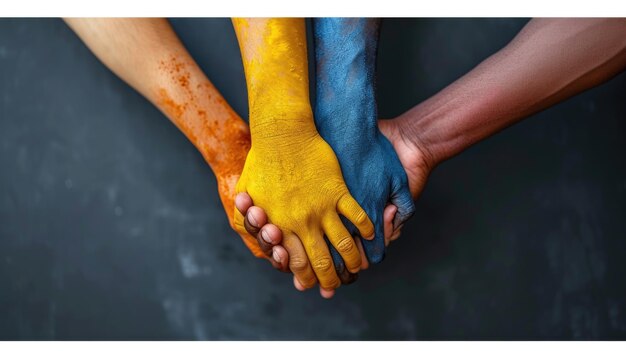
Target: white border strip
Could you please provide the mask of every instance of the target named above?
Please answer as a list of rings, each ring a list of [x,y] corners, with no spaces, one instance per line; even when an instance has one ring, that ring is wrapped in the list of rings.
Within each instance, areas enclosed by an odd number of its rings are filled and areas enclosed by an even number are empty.
[[[0,16],[25,17],[87,17],[91,16],[104,17],[199,17],[264,16],[282,17],[286,16],[307,17],[340,16],[365,17],[626,17],[626,1],[618,0],[572,0],[568,1],[540,0],[352,0],[169,0],[136,1],[128,0],[88,1],[64,0],[8,0],[3,2]]]

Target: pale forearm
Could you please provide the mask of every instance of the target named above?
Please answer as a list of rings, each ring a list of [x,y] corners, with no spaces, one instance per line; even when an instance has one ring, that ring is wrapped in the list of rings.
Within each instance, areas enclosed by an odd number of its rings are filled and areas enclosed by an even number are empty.
[[[242,147],[247,147],[247,130],[239,130],[240,119],[200,69],[184,47],[166,19],[116,19],[112,18],[84,19],[73,18],[65,20],[99,59],[117,75],[153,103],[178,127],[201,152],[214,170],[219,171],[226,159],[223,155],[228,147],[234,145],[232,141],[241,134]],[[224,142],[224,138],[231,138],[230,142]]]
[[[154,88],[160,78],[159,66],[161,61],[167,60],[173,55],[178,56],[187,54],[184,48],[168,23],[166,19],[94,18],[67,18],[65,21],[101,61],[119,77],[152,101],[156,101],[158,95]]]
[[[435,164],[462,151],[473,144],[524,118],[605,81],[623,70],[626,65],[626,19],[535,19],[530,22],[509,45],[486,60],[470,72],[433,97],[410,110],[400,117],[407,130],[404,135],[422,146],[426,144]]]

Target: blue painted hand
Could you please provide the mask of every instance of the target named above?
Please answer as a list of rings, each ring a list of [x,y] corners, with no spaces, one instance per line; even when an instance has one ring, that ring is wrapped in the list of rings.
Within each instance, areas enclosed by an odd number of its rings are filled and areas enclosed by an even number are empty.
[[[375,238],[371,240],[361,239],[369,263],[378,263],[384,258],[385,248],[383,229],[383,212],[388,202],[396,205],[398,209],[394,221],[395,229],[414,214],[414,205],[408,186],[407,176],[392,145],[380,132],[377,125],[377,109],[375,93],[375,66],[379,27],[379,20],[362,18],[320,18],[313,21],[316,63],[316,89],[315,122],[320,135],[329,143],[339,160],[344,179],[351,193],[366,212],[375,225]],[[343,262],[340,255],[329,244],[337,270],[343,270]],[[360,237],[357,229],[344,219],[345,226],[350,229],[352,235]]]

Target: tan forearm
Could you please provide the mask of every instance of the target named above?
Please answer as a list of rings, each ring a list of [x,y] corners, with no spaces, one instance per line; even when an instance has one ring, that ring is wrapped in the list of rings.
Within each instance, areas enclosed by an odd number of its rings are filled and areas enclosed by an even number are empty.
[[[441,92],[405,113],[400,118],[409,130],[406,134],[419,140],[419,144],[426,145],[436,162],[447,159],[479,141],[520,120],[607,80],[626,68],[626,19],[534,19],[520,32],[512,42]]]

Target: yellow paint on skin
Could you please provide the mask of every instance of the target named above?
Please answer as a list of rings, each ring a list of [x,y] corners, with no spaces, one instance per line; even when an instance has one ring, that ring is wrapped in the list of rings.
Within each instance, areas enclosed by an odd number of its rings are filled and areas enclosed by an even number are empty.
[[[255,204],[267,212],[270,222],[276,225],[283,231],[284,244],[290,255],[290,267],[300,282],[309,287],[315,283],[315,275],[324,289],[336,288],[340,285],[324,236],[325,234],[341,254],[349,270],[353,272],[358,271],[361,260],[356,244],[340,220],[339,213],[352,221],[367,239],[373,238],[374,228],[366,214],[349,193],[343,179],[337,158],[331,148],[316,131],[309,99],[305,25],[303,19],[237,19],[232,20],[238,38],[246,76],[250,110],[250,126],[252,145],[236,190],[249,193]],[[298,236],[304,247],[311,265],[301,266],[296,264],[303,261],[294,255],[293,236]],[[235,210],[235,225],[243,227],[243,217]]]

